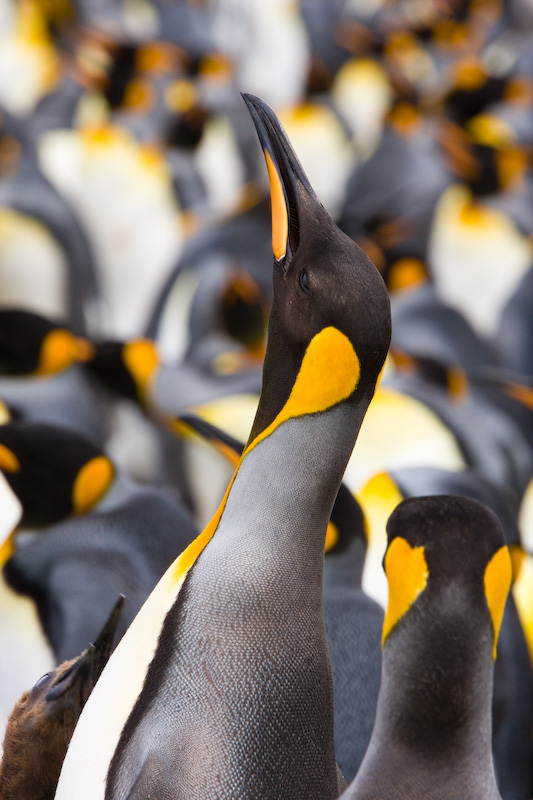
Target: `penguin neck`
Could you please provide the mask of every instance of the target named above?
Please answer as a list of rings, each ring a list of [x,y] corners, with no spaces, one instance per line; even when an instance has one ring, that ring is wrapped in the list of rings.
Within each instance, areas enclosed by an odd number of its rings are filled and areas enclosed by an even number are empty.
[[[338,488],[365,412],[353,402],[343,402],[323,412],[287,419],[267,436],[248,450],[237,471],[227,499],[216,537],[245,536],[248,548],[254,543],[264,550],[268,549],[282,558],[290,557],[298,563],[309,558],[319,562],[321,575],[324,556],[324,543],[327,525]],[[294,558],[294,548],[298,548],[298,559]],[[236,511],[242,519],[236,520]]]
[[[498,796],[494,780],[491,745],[491,710],[493,677],[492,634],[478,618],[479,629],[462,630],[459,622],[454,635],[450,621],[446,622],[449,634],[444,641],[439,626],[420,631],[420,620],[408,631],[391,631],[385,642],[382,660],[382,679],[374,730],[369,751],[369,769],[377,757],[383,767],[383,752],[397,754],[396,777],[399,781],[414,768],[427,779],[428,785],[442,791],[443,786],[463,780],[467,782],[475,776]],[[397,624],[409,627],[413,620],[405,619]],[[452,775],[448,767],[452,762],[455,766]]]

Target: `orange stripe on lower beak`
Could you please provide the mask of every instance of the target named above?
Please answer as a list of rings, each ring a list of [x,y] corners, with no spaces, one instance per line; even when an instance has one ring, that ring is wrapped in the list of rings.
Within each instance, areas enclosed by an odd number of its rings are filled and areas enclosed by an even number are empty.
[[[278,172],[268,152],[265,149],[265,157],[269,177],[271,196],[272,228],[272,245],[274,256],[278,261],[283,258],[287,250],[288,230],[288,212],[282,183]]]

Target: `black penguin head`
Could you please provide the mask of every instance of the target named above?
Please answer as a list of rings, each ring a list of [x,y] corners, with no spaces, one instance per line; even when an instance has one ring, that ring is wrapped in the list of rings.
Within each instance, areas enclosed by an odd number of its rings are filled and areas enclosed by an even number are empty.
[[[138,339],[127,342],[115,341],[106,341],[94,345],[93,354],[91,358],[87,360],[85,365],[90,372],[95,375],[110,389],[122,396],[135,401],[142,405],[146,403],[150,383],[160,364],[159,358],[155,343],[149,339]]]
[[[101,448],[88,439],[68,429],[53,425],[23,421],[16,421],[0,426],[0,468],[23,507],[22,524],[39,526],[53,523],[71,514],[80,514],[88,511],[100,500],[110,486],[114,476],[114,467]]]
[[[305,356],[320,351],[321,366],[312,379],[333,386],[332,371],[344,376],[351,372],[353,380],[336,387],[336,402],[357,396],[370,401],[384,363],[390,339],[390,311],[387,291],[379,272],[359,247],[340,231],[318,200],[277,118],[270,108],[259,98],[246,94],[244,98],[254,122],[265,155],[271,188],[272,214],[272,243],[274,256],[273,301],[269,322],[267,351],[265,359],[262,397],[252,433],[253,437],[272,421],[287,401]]]
[[[384,559],[384,566],[389,584],[389,601],[383,629],[383,642],[386,649],[388,640],[408,629],[414,640],[433,639],[434,646],[449,656],[454,649],[459,653],[464,645],[463,636],[489,648],[495,657],[497,640],[506,599],[511,583],[511,563],[500,523],[495,514],[479,501],[453,495],[439,495],[407,499],[400,503],[391,515],[387,524],[388,546]]]
[[[16,704],[8,721],[4,743],[4,758],[0,775],[2,786],[9,790],[12,797],[50,797],[54,794],[63,761],[76,724],[87,701],[111,654],[115,634],[125,598],[121,595],[97,639],[77,657],[61,664],[53,671],[42,676],[31,690],[24,693]]]
[[[61,371],[79,360],[83,361],[90,357],[92,350],[90,343],[73,335],[64,324],[50,320],[36,313],[18,309],[2,309],[0,313],[0,372],[5,375],[33,375],[37,376],[48,375]]]

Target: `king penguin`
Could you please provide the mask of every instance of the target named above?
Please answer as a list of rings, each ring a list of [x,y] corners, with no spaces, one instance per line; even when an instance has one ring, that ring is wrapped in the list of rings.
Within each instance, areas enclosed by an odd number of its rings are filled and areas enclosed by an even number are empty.
[[[373,735],[356,779],[342,795],[342,800],[398,800],[402,798],[436,800],[467,797],[471,800],[499,800],[491,753],[491,715],[493,671],[498,636],[511,579],[511,562],[499,520],[486,506],[469,498],[446,495],[406,499],[394,510],[387,524],[388,546],[383,562],[389,585],[389,601],[383,628],[382,678]]]
[[[339,231],[315,195],[276,116],[261,99],[244,94],[263,149],[270,178],[273,226],[273,303],[270,315],[261,396],[249,439],[224,498],[212,521],[165,573],[119,644],[82,714],[64,763],[56,796],[57,800],[112,800],[157,797],[161,800],[224,798],[336,798],[344,783],[335,763],[332,687],[322,604],[322,578],[326,527],[344,470],[382,370],[390,339],[390,305],[383,279],[359,248]]]

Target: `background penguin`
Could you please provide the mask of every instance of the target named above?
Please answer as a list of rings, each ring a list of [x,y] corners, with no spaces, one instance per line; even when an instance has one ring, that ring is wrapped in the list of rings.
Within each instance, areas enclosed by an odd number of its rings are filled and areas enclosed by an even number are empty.
[[[367,543],[364,517],[361,508],[347,487],[342,482],[332,510],[330,526],[333,526],[333,536],[326,538],[326,557],[324,567],[324,609],[333,680],[335,721],[335,750],[338,765],[346,781],[351,782],[357,773],[369,742],[374,722],[380,682],[381,662],[380,638],[383,621],[383,611],[379,604],[363,592],[361,585]]]
[[[20,121],[2,111],[2,125],[0,139],[7,139],[12,157],[2,164],[2,180],[0,186],[0,207],[3,222],[0,240],[2,247],[2,265],[0,276],[4,304],[23,305],[37,312],[65,318],[75,333],[81,336],[96,328],[99,316],[99,289],[93,245],[83,224],[69,202],[51,183],[41,169],[35,142]],[[52,253],[47,259],[42,257],[42,240],[47,237],[52,239]],[[32,251],[31,244],[37,234],[37,250]],[[35,263],[39,264],[40,270],[35,270]]]
[[[379,515],[385,518],[393,511],[395,504],[408,497],[452,494],[467,497],[481,502],[494,512],[502,525],[506,543],[510,550],[513,566],[513,591],[508,595],[499,636],[498,653],[495,664],[492,709],[493,722],[492,745],[497,783],[504,800],[528,800],[533,773],[532,745],[529,733],[533,725],[533,673],[526,640],[522,626],[522,609],[515,604],[516,581],[524,582],[521,576],[524,556],[517,520],[518,499],[513,492],[488,480],[475,469],[452,472],[426,467],[412,467],[392,470],[382,477],[382,485],[386,486],[385,477],[389,483],[389,497],[374,498],[370,505],[364,505],[368,515],[370,540],[376,536],[375,502],[381,502],[384,507]],[[531,616],[531,609],[527,606],[527,621]],[[396,495],[390,490],[396,486]]]
[[[23,308],[1,308],[0,313],[0,397],[18,411],[19,417],[29,420],[38,420],[69,427],[102,443],[107,435],[108,414],[98,386],[92,377],[82,366],[82,362],[94,354],[93,347],[87,339],[75,335],[64,320],[52,319]]]
[[[333,703],[322,608],[322,564],[327,523],[342,474],[383,365],[390,338],[388,296],[380,275],[357,247],[340,233],[318,202],[273,112],[259,98],[245,97],[264,149],[271,182],[273,207],[274,294],[260,403],[250,438],[222,505],[209,526],[165,574],[116,650],[78,724],[62,770],[56,797],[140,797],[154,790],[161,798],[278,796],[336,798],[341,785],[334,758]],[[109,724],[101,730],[103,704]]]
[[[192,516],[174,493],[153,487],[138,485],[116,468],[104,451],[90,441],[62,428],[21,422],[0,426],[0,466],[22,505],[21,535],[15,530],[11,557],[4,563],[3,574],[9,586],[35,601],[43,627],[59,662],[80,651],[80,643],[91,639],[101,623],[102,608],[120,590],[127,598],[119,630],[123,632],[165,569],[197,533]],[[36,525],[34,537],[29,539],[30,525]]]
[[[367,753],[356,778],[342,798],[441,798],[445,797],[500,798],[494,776],[491,748],[491,709],[493,666],[499,629],[511,580],[511,563],[498,519],[478,501],[452,496],[413,498],[397,506],[388,523],[389,544],[384,563],[391,593],[383,630],[382,678],[375,726]]]
[[[96,641],[77,657],[63,663],[50,673],[43,675],[31,690],[24,693],[15,705],[9,719],[4,738],[3,757],[0,766],[0,800],[53,800],[61,767],[69,742],[83,707],[110,656],[115,638],[115,632],[125,598],[121,595]]]
[[[18,527],[3,545],[0,590],[1,639],[0,684],[1,725],[38,663],[45,672],[79,652],[85,643],[95,637],[113,600],[121,590],[127,597],[118,632],[123,633],[167,567],[197,534],[197,527],[191,514],[175,493],[137,484],[121,472],[98,446],[66,429],[21,422],[2,426],[1,465],[22,502],[23,525]],[[25,527],[29,522],[41,526],[33,529]]]
[[[80,436],[66,428],[21,420],[0,426],[0,466],[9,484],[21,502],[23,509],[21,524],[34,527],[48,525],[72,514],[85,514],[104,497],[115,479],[115,471],[112,463],[99,446],[86,437]]]

